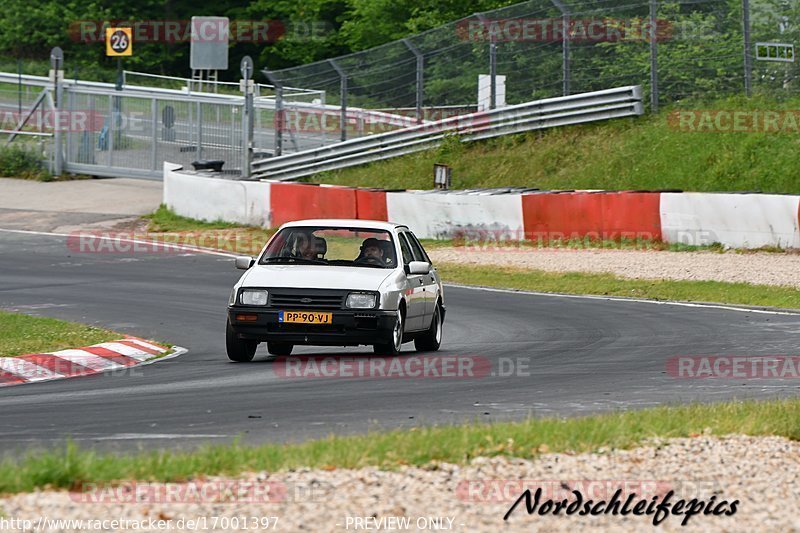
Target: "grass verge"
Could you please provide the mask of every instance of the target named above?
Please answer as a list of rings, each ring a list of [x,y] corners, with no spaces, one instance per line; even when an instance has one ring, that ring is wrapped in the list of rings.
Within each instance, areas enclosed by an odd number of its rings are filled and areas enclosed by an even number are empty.
[[[121,338],[123,335],[112,331],[81,324],[54,319],[0,311],[0,357],[5,357],[35,353],[48,352],[106,342]]]
[[[657,115],[552,129],[463,144],[453,138],[438,148],[371,164],[315,175],[308,181],[365,187],[432,189],[434,162],[452,166],[452,187],[458,189],[470,188],[520,186],[547,189],[680,189],[690,191],[755,191],[800,194],[800,182],[794,178],[800,173],[800,159],[793,156],[800,147],[800,136],[792,133],[730,133],[681,131],[670,120],[668,110]],[[796,98],[778,102],[762,98],[731,98],[690,104],[701,110],[773,110],[796,109],[800,102]]]
[[[715,434],[780,435],[796,440],[800,437],[800,400],[773,400],[762,402],[751,401],[667,407],[566,419],[530,419],[517,423],[473,424],[371,433],[359,436],[330,437],[298,444],[250,446],[240,444],[207,446],[191,452],[162,451],[124,455],[80,449],[71,441],[61,451],[30,453],[23,459],[7,459],[0,463],[0,493],[24,492],[46,487],[76,489],[85,484],[126,480],[181,481],[202,475],[235,475],[241,472],[266,470],[272,472],[299,467],[332,469],[374,466],[389,469],[404,465],[426,466],[436,462],[465,464],[476,456],[507,456],[531,458],[545,452],[586,452],[606,448],[631,448],[650,438],[690,437],[705,433]]]
[[[800,309],[800,291],[790,287],[785,287],[711,281],[675,280],[650,280],[623,278],[608,274],[571,272],[558,273],[502,267],[476,266],[467,266],[448,263],[437,263],[437,268],[446,282],[462,284],[543,292],[641,298],[660,300],[707,302],[753,306],[762,306],[792,309]]]
[[[149,222],[146,229],[146,235],[136,235],[144,239],[156,237],[160,242],[173,243],[210,248],[242,255],[255,255],[260,251],[276,230],[253,226],[243,226],[238,224],[221,221],[202,221],[178,215],[162,204],[153,214],[142,217]]]

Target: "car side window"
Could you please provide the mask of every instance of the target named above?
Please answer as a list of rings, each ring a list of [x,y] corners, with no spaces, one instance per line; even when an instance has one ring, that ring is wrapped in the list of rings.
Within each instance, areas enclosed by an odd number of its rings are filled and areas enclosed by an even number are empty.
[[[408,238],[415,256],[418,256],[422,259],[418,259],[418,260],[427,262],[432,264],[432,262],[425,251],[421,244],[414,234],[410,232],[406,234]]]
[[[414,258],[411,249],[404,233],[399,233],[399,240],[402,253],[403,257],[403,261],[406,265],[415,259]]]

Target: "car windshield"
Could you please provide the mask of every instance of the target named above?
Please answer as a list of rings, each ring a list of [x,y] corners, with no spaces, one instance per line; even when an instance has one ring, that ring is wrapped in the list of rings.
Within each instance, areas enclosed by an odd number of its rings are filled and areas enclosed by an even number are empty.
[[[394,242],[391,233],[386,230],[332,227],[289,227],[281,230],[274,236],[259,260],[259,264],[294,264],[333,265],[372,268],[394,268],[397,264]]]

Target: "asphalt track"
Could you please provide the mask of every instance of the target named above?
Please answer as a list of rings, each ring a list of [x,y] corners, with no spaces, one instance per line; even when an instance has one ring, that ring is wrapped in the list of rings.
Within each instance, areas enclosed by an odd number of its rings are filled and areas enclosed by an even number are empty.
[[[488,357],[497,375],[501,358],[517,363],[520,375],[441,379],[329,378],[288,378],[277,376],[272,363],[258,360],[248,364],[229,363],[224,352],[225,308],[230,289],[240,274],[228,258],[204,254],[151,253],[105,254],[72,252],[63,237],[0,232],[0,308],[100,325],[123,332],[178,344],[190,349],[187,355],[132,371],[0,389],[0,449],[9,454],[33,448],[61,446],[67,436],[83,445],[125,450],[228,442],[239,435],[245,443],[276,442],[425,424],[519,419],[531,416],[572,415],[681,402],[797,395],[797,380],[677,379],[666,373],[666,361],[674,355],[733,354],[739,355],[798,354],[800,316],[626,301],[524,294],[446,287],[448,311],[442,355]],[[305,348],[294,353],[330,353],[368,357],[370,350]],[[403,357],[413,354],[413,344],[406,344]]]

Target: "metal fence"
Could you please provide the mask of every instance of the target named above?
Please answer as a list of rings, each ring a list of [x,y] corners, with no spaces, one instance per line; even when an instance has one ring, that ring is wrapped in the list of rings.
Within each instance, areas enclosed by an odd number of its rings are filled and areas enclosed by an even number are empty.
[[[0,116],[4,120],[0,132],[7,135],[6,139],[39,151],[53,173],[65,172],[104,176],[123,176],[161,179],[163,161],[189,166],[197,160],[223,160],[225,173],[235,176],[249,176],[249,159],[270,157],[278,153],[289,153],[319,148],[339,141],[339,107],[325,103],[324,91],[283,88],[279,105],[274,86],[254,83],[252,103],[247,104],[238,84],[219,83],[218,87],[206,82],[202,92],[187,79],[126,72],[122,85],[70,79],[51,80],[47,77],[0,73]],[[412,125],[414,121],[406,116],[351,107],[347,114],[345,126],[353,137],[369,134],[375,126],[388,131]],[[253,125],[248,129],[243,116],[247,107]]]
[[[640,86],[631,86],[529,102],[488,111],[447,118],[439,121],[421,124],[395,131],[341,142],[322,148],[254,161],[252,165],[253,176],[266,179],[292,180],[319,172],[339,169],[421,151],[437,146],[449,135],[458,135],[458,141],[475,141],[510,134],[567,125],[574,125],[593,121],[635,116],[643,114],[642,92]]]
[[[325,90],[329,102],[369,108],[412,108],[420,120],[441,114],[443,106],[473,106],[478,98],[478,75],[486,75],[488,87],[481,106],[502,105],[503,98],[509,104],[624,85],[643,84],[652,111],[660,104],[679,102],[686,97],[706,98],[737,94],[766,93],[778,96],[797,93],[798,64],[757,61],[754,43],[763,41],[793,43],[800,35],[800,3],[781,0],[742,0],[532,0],[464,18],[426,32],[357,53],[267,73],[277,83]]]

